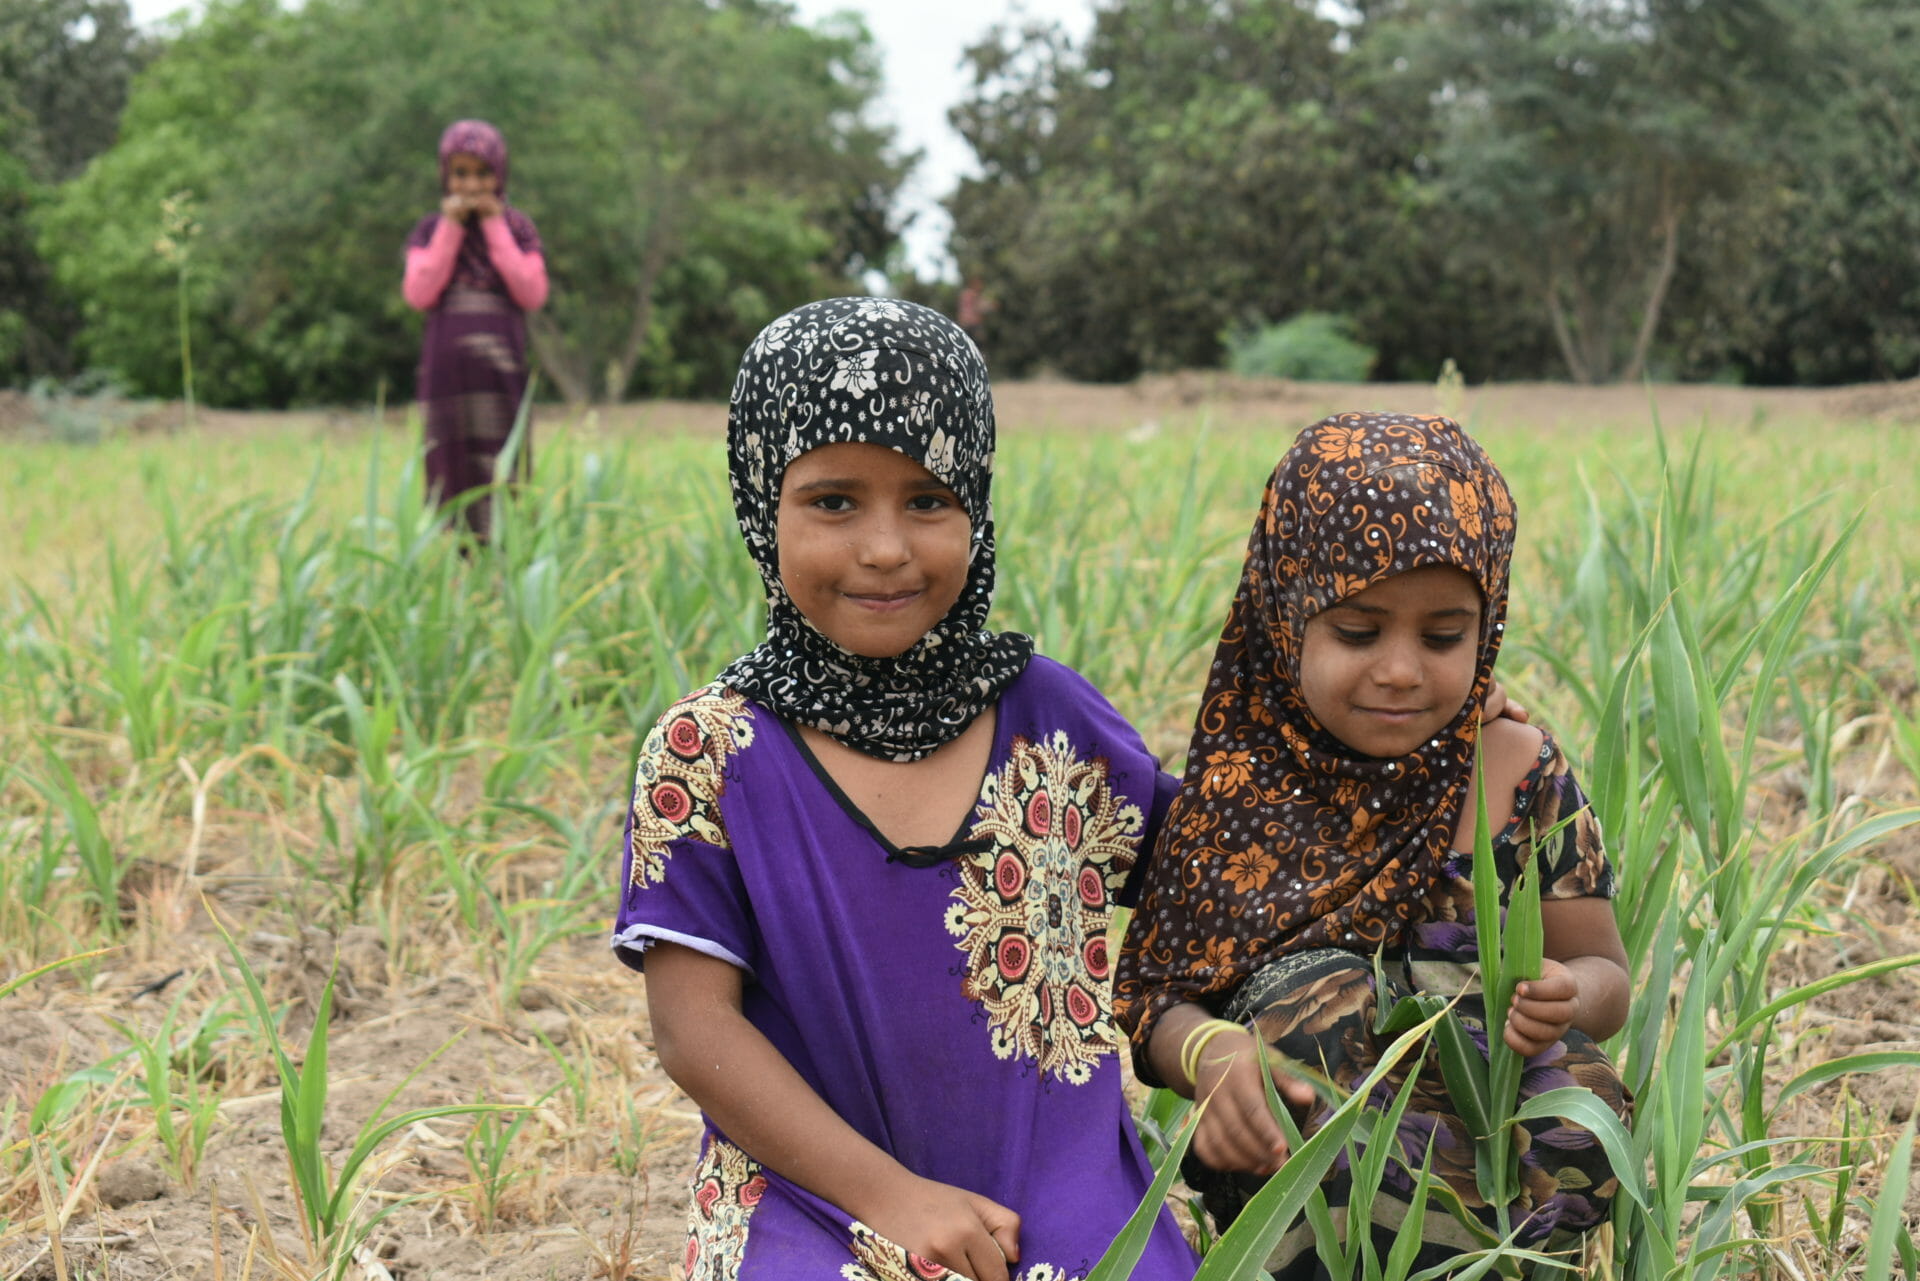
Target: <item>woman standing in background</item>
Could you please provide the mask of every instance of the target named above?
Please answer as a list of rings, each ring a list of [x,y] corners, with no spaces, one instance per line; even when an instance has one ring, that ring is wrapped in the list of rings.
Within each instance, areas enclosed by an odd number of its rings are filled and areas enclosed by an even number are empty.
[[[505,446],[528,386],[525,315],[545,304],[548,285],[539,236],[532,219],[504,201],[508,172],[506,143],[498,129],[482,120],[459,120],[444,130],[437,153],[443,198],[438,212],[423,217],[408,236],[403,294],[408,304],[428,314],[416,383],[425,414],[426,478],[429,501],[444,507],[471,490],[493,483],[497,456]],[[492,503],[483,498],[467,502],[458,516],[477,541],[489,539]],[[531,435],[521,442],[514,473],[523,476],[531,466]]]

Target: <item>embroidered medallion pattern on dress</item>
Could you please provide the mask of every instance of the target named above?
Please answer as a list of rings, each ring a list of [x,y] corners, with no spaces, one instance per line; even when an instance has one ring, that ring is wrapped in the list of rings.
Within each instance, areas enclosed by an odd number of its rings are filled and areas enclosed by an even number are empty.
[[[670,841],[689,837],[723,849],[730,845],[717,806],[729,758],[752,743],[755,728],[745,697],[714,684],[696,691],[669,708],[646,738],[638,759],[632,816],[632,886],[641,887],[663,880]]]
[[[1077,1085],[1087,1082],[1099,1060],[1118,1045],[1108,992],[1111,970],[1107,937],[1113,896],[1124,884],[1145,819],[1137,807],[1120,803],[1110,787],[1105,759],[1080,760],[1063,732],[1039,742],[1016,737],[1006,765],[982,784],[980,816],[969,835],[993,840],[990,850],[964,858],[945,925],[968,957],[964,994],[983,1005],[990,1020],[992,1050],[998,1058],[1032,1058],[1042,1070]]]
[[[689,1218],[689,1233],[684,1262],[687,1281],[731,1281],[738,1276],[747,1243],[750,1220],[768,1185],[760,1166],[741,1149],[710,1133],[700,1163],[695,1171]]]

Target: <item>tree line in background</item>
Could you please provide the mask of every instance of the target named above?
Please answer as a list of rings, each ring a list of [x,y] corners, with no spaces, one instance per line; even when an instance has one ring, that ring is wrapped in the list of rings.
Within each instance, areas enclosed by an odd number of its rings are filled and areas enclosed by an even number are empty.
[[[998,289],[996,355],[1002,367],[1050,366],[1077,378],[1122,379],[1153,369],[1216,364],[1227,332],[1308,312],[1338,315],[1378,354],[1374,377],[1431,379],[1450,357],[1472,378],[1727,379],[1766,383],[1827,383],[1913,376],[1920,362],[1920,12],[1906,0],[1193,0],[1122,0],[1102,5],[1084,48],[1042,28],[998,31],[969,52],[975,91],[953,114],[983,169],[952,197],[956,258]]]
[[[1108,379],[1221,362],[1233,335],[1317,314],[1374,354],[1373,377],[1428,379],[1453,358],[1470,378],[1717,379],[1824,384],[1915,375],[1920,357],[1920,12],[1899,0],[1103,0],[1084,43],[1045,26],[997,29],[967,53],[974,86],[952,113],[981,170],[951,196],[954,258],[994,299],[989,345],[996,371]],[[432,147],[444,122],[473,114],[500,124],[512,148],[512,196],[540,223],[555,291],[531,336],[547,384],[571,400],[724,393],[740,348],[774,314],[883,270],[901,293],[951,308],[954,287],[901,269],[897,191],[909,163],[876,119],[881,80],[871,38],[852,18],[806,28],[777,0],[476,0],[456,7],[416,0],[220,0],[158,36],[134,29],[123,0],[0,0],[0,381],[69,380],[97,370],[136,394],[177,395],[188,341],[200,398],[218,404],[353,402],[410,390],[419,328],[398,295],[402,238],[438,200]]]

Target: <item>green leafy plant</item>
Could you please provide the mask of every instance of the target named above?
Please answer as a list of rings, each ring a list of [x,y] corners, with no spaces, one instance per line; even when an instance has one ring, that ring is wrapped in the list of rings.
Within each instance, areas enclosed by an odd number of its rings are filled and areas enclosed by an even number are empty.
[[[1281,377],[1308,381],[1365,382],[1378,356],[1375,350],[1356,339],[1352,322],[1344,317],[1318,312],[1303,312],[1279,324],[1257,323],[1226,331],[1220,339],[1227,352],[1227,365],[1234,373],[1246,376]]]
[[[196,1174],[222,1100],[208,1080],[214,1044],[224,1028],[242,1017],[225,1009],[225,1000],[214,1003],[189,1028],[180,1025],[181,1008],[193,989],[189,983],[169,1005],[158,1027],[150,1037],[124,1020],[108,1020],[128,1041],[140,1067],[144,1101],[152,1112],[162,1160],[170,1175],[190,1189],[196,1186]]]
[[[377,1225],[404,1204],[399,1201],[369,1215],[356,1215],[361,1179],[371,1157],[392,1134],[415,1123],[453,1115],[497,1113],[518,1110],[507,1105],[472,1103],[416,1108],[391,1117],[384,1115],[400,1092],[454,1042],[449,1041],[415,1067],[392,1089],[362,1126],[337,1172],[322,1146],[328,1091],[327,1050],[334,986],[330,975],[316,1010],[314,1026],[299,1062],[289,1050],[260,982],[229,931],[214,921],[243,985],[246,1006],[257,1034],[268,1044],[279,1078],[281,1132],[300,1212],[308,1260],[337,1280],[344,1276],[355,1251]]]

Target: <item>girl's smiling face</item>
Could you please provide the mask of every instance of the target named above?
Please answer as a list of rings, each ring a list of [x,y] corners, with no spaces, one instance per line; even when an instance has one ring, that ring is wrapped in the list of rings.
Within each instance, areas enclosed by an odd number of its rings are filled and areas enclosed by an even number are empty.
[[[470,199],[496,193],[499,181],[492,167],[480,157],[467,152],[456,152],[448,160],[447,167],[446,188],[448,193]]]
[[[1451,566],[1427,565],[1386,578],[1316,614],[1306,625],[1300,656],[1300,686],[1309,711],[1330,733],[1354,750],[1380,759],[1409,755],[1447,725],[1461,709],[1472,690],[1476,672],[1482,603],[1478,587],[1465,571]]]
[[[905,653],[948,614],[966,585],[971,551],[971,521],[951,489],[919,463],[893,449],[866,443],[836,443],[814,449],[793,460],[784,471],[776,521],[780,581],[796,607],[829,640],[855,654],[877,659]]]

